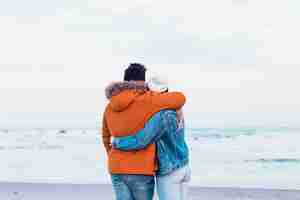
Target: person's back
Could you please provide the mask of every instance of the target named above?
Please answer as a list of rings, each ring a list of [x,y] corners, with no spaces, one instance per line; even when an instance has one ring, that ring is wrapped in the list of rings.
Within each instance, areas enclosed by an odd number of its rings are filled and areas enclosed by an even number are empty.
[[[157,172],[157,176],[163,176],[167,175],[176,170],[188,164],[189,162],[189,150],[185,140],[185,130],[183,127],[179,127],[177,123],[177,113],[174,111],[168,110],[163,112],[162,122],[163,121],[165,131],[160,138],[156,143],[157,149],[157,155],[159,163],[159,169]]]
[[[146,91],[146,84],[143,88],[141,83],[125,82],[120,83],[114,83],[113,87],[118,89],[120,93],[113,92],[115,95],[110,98],[110,102],[107,107],[104,116],[104,126],[106,126],[111,136],[118,137],[127,136],[144,128],[146,122],[156,113],[162,110],[170,108],[174,109],[179,108],[184,104],[185,100],[184,96],[180,93],[175,92],[162,94]],[[131,152],[123,152],[113,148],[109,152],[109,167],[110,173],[127,174],[133,174],[154,175],[156,170],[155,165],[155,145],[150,145],[150,146],[142,150]]]

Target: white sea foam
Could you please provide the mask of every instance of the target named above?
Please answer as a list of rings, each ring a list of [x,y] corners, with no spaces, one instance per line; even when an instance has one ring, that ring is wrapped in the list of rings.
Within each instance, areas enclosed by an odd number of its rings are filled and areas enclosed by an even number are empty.
[[[193,173],[192,184],[197,186],[244,187],[274,188],[287,189],[300,189],[299,168],[300,170],[300,149],[299,145],[300,137],[300,132],[293,130],[268,131],[260,129],[251,129],[255,134],[250,134],[246,131],[240,130],[242,134],[238,134],[238,130],[231,130],[235,133],[230,136],[230,130],[193,130],[188,131],[188,141],[191,151],[191,165]],[[106,155],[101,143],[100,134],[95,130],[82,130],[78,129],[70,130],[49,130],[37,129],[39,130],[17,131],[0,131],[0,155],[1,159],[0,163],[0,181],[34,182],[71,183],[107,183],[110,181],[106,166]],[[210,133],[212,132],[219,133],[210,135],[205,133]]]

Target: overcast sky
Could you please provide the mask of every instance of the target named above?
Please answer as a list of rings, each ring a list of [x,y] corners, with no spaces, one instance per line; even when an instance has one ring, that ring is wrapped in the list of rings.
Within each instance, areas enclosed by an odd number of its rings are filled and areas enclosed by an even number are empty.
[[[25,0],[0,0],[0,112],[49,112],[95,112],[103,110],[105,102],[103,89],[111,80],[122,80],[124,68],[131,62],[142,62],[149,68],[149,74],[159,73],[167,76],[173,88],[184,91],[188,97],[187,112],[300,112],[299,76],[300,72],[300,25],[299,0],[192,0],[188,1],[166,0],[135,0],[126,1],[112,0],[103,2],[98,0]]]

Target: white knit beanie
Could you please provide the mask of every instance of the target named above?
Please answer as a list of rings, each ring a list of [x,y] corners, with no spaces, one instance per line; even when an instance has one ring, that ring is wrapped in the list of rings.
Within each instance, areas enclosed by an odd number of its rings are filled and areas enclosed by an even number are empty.
[[[151,77],[148,82],[148,86],[150,90],[157,92],[166,92],[168,89],[168,82],[165,78],[157,76],[153,76],[155,77]]]

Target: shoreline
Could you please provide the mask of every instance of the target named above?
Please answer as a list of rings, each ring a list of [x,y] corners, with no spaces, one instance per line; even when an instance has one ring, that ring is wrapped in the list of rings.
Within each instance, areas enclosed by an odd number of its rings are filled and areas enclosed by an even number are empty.
[[[108,184],[63,184],[41,183],[26,183],[4,182],[0,182],[0,200],[40,200],[40,199],[47,200],[66,200],[70,199],[75,200],[83,200],[87,199],[92,200],[100,199],[107,200],[113,200],[113,195],[112,186]],[[245,200],[300,200],[300,190],[288,190],[266,189],[254,189],[232,188],[195,187],[191,185],[190,192],[190,200],[200,200],[204,199],[217,200],[230,200],[234,199]]]

